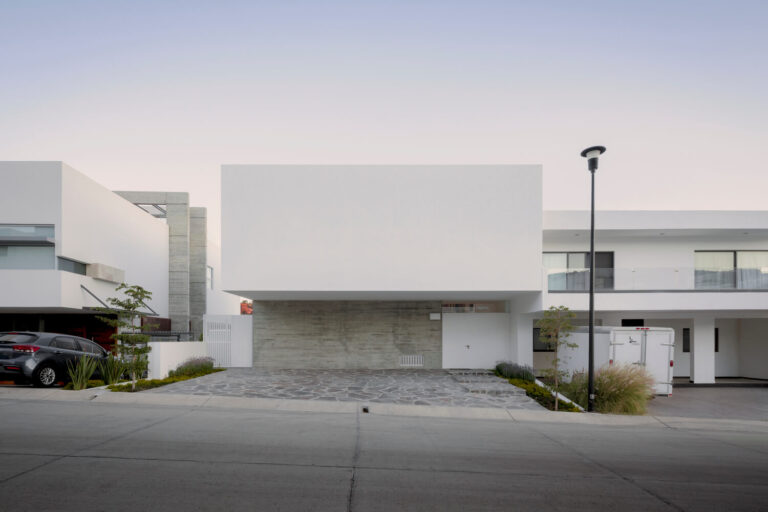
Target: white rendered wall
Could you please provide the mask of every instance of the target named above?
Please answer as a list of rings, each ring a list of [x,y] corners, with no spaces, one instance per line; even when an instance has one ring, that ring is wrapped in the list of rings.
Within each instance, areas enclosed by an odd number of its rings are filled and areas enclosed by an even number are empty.
[[[0,162],[0,180],[4,192],[0,223],[11,224],[51,224],[55,226],[55,255],[86,263],[101,263],[124,270],[126,282],[140,285],[154,293],[149,305],[161,316],[168,316],[168,229],[164,222],[152,217],[82,174],[59,162]],[[79,309],[100,304],[80,288],[81,283],[102,299],[113,296],[116,284],[72,273],[54,270],[2,270],[0,274],[0,289],[13,291],[0,298],[0,307],[69,308]]]
[[[25,270],[3,269],[0,272],[0,308],[61,307],[61,281],[59,277],[60,271],[50,269]]]
[[[223,291],[222,284],[221,252],[219,247],[209,240],[207,247],[207,265],[213,268],[213,288],[206,287],[206,314],[213,315],[238,315],[240,312],[240,297],[227,292]]]
[[[667,292],[609,293],[595,293],[595,310],[601,312],[612,312],[616,313],[638,311],[657,313],[677,313],[673,318],[680,318],[680,311],[703,311],[729,315],[741,313],[745,316],[752,316],[752,313],[768,311],[768,292],[692,292]],[[588,310],[588,293],[543,293],[544,310],[552,305],[557,306],[563,305],[574,311],[583,312]],[[637,318],[636,314],[624,317]]]
[[[178,365],[192,358],[207,357],[207,350],[205,342],[150,342],[149,364],[148,375],[148,379],[162,379],[168,376],[168,371],[177,369]]]
[[[739,361],[740,371],[740,376],[749,378],[768,379],[768,319],[744,319],[740,321],[740,357]]]
[[[719,332],[719,351],[715,353],[715,373],[716,377],[733,377],[740,376],[739,355],[740,348],[738,327],[739,319],[716,319],[715,325]],[[768,359],[763,360],[768,364]]]
[[[442,313],[442,334],[443,368],[455,368],[492,369],[499,362],[512,360],[511,334],[510,329],[511,324],[510,313]]]
[[[541,166],[229,166],[222,167],[222,210],[223,288],[255,299],[306,299],[447,298],[447,292],[495,292],[508,298],[510,291],[541,290]]]
[[[161,316],[168,317],[168,260],[169,254],[167,225],[84,175],[65,165],[62,171],[62,213],[59,239],[57,243],[57,255],[87,263],[101,263],[125,270],[125,282],[130,285],[139,285],[152,292],[153,298],[148,304]]]

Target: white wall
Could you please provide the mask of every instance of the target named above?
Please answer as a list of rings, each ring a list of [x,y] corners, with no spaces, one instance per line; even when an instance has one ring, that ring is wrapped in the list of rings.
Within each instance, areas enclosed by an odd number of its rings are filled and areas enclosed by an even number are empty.
[[[168,371],[176,369],[178,365],[193,357],[207,357],[207,350],[205,342],[150,342],[149,364],[148,375],[148,379],[162,379],[168,376]]]
[[[751,378],[768,379],[768,319],[742,319],[740,322],[740,356],[739,360],[740,376]]]
[[[239,296],[223,291],[222,286],[222,278],[221,257],[220,248],[215,244],[209,240],[207,247],[207,265],[213,267],[213,289],[206,287],[206,314],[213,315],[238,315],[240,312],[240,303],[241,299]]]
[[[55,226],[55,255],[86,263],[101,263],[124,270],[126,283],[140,285],[154,293],[149,305],[161,316],[168,315],[168,229],[163,221],[154,218],[77,171],[59,162],[0,162],[0,180],[3,192],[3,204],[0,210],[0,223],[15,224],[51,224]],[[63,271],[17,270],[2,270],[0,274],[0,288],[6,292],[0,299],[0,307],[73,308],[78,309],[99,304],[80,288],[81,283],[103,299],[113,295],[117,284]]]
[[[715,373],[716,377],[731,377],[740,376],[739,353],[740,347],[738,327],[739,319],[716,319],[715,325],[719,332],[719,351],[715,353]],[[768,364],[768,358],[764,361]]]
[[[510,313],[442,313],[442,334],[443,368],[476,368],[491,369],[499,362],[512,360],[510,328],[511,324]]]
[[[539,290],[541,286],[541,166],[222,166],[222,236],[224,288],[257,299],[306,298],[336,299],[383,298],[412,298],[423,292]],[[434,298],[445,298],[445,294],[433,293]]]
[[[50,307],[59,307],[61,299],[61,281],[59,277],[60,272],[56,270],[24,270],[2,269],[0,273],[0,308],[29,308],[45,306]]]
[[[154,294],[149,305],[161,316],[168,316],[168,260],[169,254],[168,227],[162,220],[154,218],[126,200],[65,164],[62,171],[62,210],[59,242],[57,246],[57,255],[88,263],[101,263],[125,270],[125,281],[131,285],[140,285]]]

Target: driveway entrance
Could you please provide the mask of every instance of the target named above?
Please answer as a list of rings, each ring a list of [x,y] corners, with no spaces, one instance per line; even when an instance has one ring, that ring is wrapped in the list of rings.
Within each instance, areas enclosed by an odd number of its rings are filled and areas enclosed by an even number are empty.
[[[226,371],[165,386],[148,392],[306,400],[337,401],[475,407],[494,407],[508,409],[527,409],[542,410],[541,406],[526,396],[523,390],[515,387],[487,372],[481,371],[435,370],[284,370],[230,369]]]

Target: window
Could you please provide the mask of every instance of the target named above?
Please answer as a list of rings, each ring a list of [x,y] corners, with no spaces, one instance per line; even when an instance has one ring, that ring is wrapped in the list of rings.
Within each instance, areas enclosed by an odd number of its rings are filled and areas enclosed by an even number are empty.
[[[714,338],[715,344],[715,352],[719,352],[719,328],[715,328],[715,334]]]
[[[55,269],[55,255],[53,246],[35,245],[31,246],[15,245],[7,245],[1,247],[0,254],[0,269]]]
[[[622,319],[621,323],[622,327],[644,327],[644,319]]]
[[[700,289],[768,289],[768,251],[695,251],[695,288]]]
[[[548,274],[548,290],[553,291],[584,291],[589,290],[589,278],[590,256],[589,252],[545,252],[543,256],[543,264]],[[595,290],[609,290],[614,288],[614,252],[595,252]]]
[[[503,302],[477,302],[455,303],[443,303],[440,310],[444,313],[495,313],[499,312],[502,313],[506,312],[506,304]]]
[[[0,269],[55,269],[55,253],[52,239],[54,235],[54,227],[50,225],[32,225],[0,224]]]
[[[207,289],[213,290],[213,269],[211,266],[207,266],[206,269],[206,285]]]
[[[79,344],[83,352],[94,355],[100,356],[104,356],[105,352],[102,348],[95,344],[89,341],[83,340],[79,340]]]
[[[541,332],[541,328],[533,328],[533,352],[554,352],[554,348],[550,345],[540,340]]]
[[[0,239],[10,239],[17,240],[22,239],[43,240],[54,237],[54,225],[27,225],[5,224],[0,224]]]
[[[19,343],[21,344],[34,342],[37,338],[37,336],[29,334],[17,333],[9,333],[7,334],[0,335],[0,343],[9,344]]]
[[[58,348],[68,350],[79,351],[79,348],[74,338],[68,337],[56,337],[49,345],[54,348]]]
[[[58,269],[64,271],[70,272],[82,275],[86,275],[86,264],[73,260],[67,258],[59,257],[58,260]]]

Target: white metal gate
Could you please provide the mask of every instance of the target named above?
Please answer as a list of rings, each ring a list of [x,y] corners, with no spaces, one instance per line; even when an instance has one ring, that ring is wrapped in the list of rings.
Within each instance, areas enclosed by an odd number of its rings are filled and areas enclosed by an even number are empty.
[[[203,336],[207,346],[208,356],[213,358],[216,367],[252,367],[252,317],[248,315],[204,315],[203,322]]]

